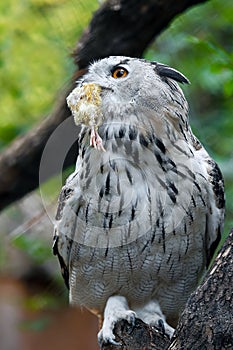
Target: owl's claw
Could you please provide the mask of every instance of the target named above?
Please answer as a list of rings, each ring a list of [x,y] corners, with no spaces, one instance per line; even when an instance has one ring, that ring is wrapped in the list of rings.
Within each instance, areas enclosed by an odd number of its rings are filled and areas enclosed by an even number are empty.
[[[128,309],[127,301],[124,297],[120,296],[113,296],[108,299],[105,310],[104,315],[104,319],[103,326],[98,335],[98,340],[99,344],[103,344],[110,343],[119,346],[123,345],[115,340],[115,336],[113,332],[115,326],[118,321],[122,320],[126,320],[131,328],[135,327],[135,323],[136,313],[133,311]]]
[[[165,333],[166,335],[165,327],[163,319],[159,319],[158,322],[158,327],[164,335]]]
[[[130,310],[126,310],[124,311],[122,310],[118,312],[115,311],[112,315],[112,319],[108,318],[104,321],[103,326],[99,333],[98,334],[98,340],[99,344],[107,344],[109,343],[114,345],[121,346],[121,342],[117,342],[115,339],[115,334],[114,336],[113,330],[117,322],[123,319],[127,321],[131,330],[134,328],[135,324],[136,313]]]
[[[143,306],[143,307],[136,309],[137,316],[145,322],[151,326],[156,326],[154,327],[159,328],[162,333],[167,335],[171,340],[172,337],[174,332],[174,328],[173,328],[167,323],[164,315],[163,314],[159,304],[156,300],[152,300]]]
[[[98,341],[100,348],[103,344],[108,345],[106,344],[111,344],[116,346],[120,346],[123,344],[120,342],[118,342],[114,340],[113,337],[116,338],[114,337],[116,336],[112,335],[114,336],[109,338],[104,337],[106,338],[104,338],[102,332],[100,333],[99,331],[98,337]]]

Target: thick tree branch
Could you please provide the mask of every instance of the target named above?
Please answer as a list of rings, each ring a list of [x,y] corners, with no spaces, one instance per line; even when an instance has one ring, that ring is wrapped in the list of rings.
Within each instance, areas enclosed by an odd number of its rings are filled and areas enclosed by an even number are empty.
[[[215,260],[213,265],[204,280],[204,281],[190,297],[177,327],[174,340],[168,350],[189,349],[196,350],[205,349],[218,350],[233,349],[233,295],[232,291],[233,281],[233,229]]]
[[[171,20],[191,6],[201,3],[206,2],[206,0],[182,0],[178,1],[166,0],[110,0],[105,2],[103,6],[95,14],[88,28],[87,28],[78,44],[74,54],[76,64],[81,68],[85,68],[88,63],[94,59],[102,58],[111,55],[123,55],[128,56],[141,57],[144,51],[153,39],[163,30],[167,27]]]
[[[48,139],[58,125],[70,115],[70,113],[67,108],[65,98],[72,88],[75,80],[81,73],[79,70],[86,67],[91,60],[112,55],[121,55],[136,56],[140,57],[147,46],[161,30],[165,29],[171,20],[177,15],[191,6],[200,3],[207,1],[205,0],[182,0],[178,1],[168,0],[110,0],[105,2],[101,8],[95,13],[89,27],[85,31],[75,51],[74,55],[77,66],[77,71],[73,80],[68,88],[65,88],[57,102],[50,117],[42,121],[41,125],[37,126],[26,135],[15,140],[0,156],[0,210],[39,186],[38,176],[40,161],[42,153]],[[75,154],[71,152],[66,163],[68,165],[74,162]]]
[[[101,350],[120,350],[118,349],[125,350],[163,350],[167,349],[170,343],[170,339],[165,335],[164,335],[162,331],[154,327],[149,326],[139,319],[136,319],[135,326],[132,328],[126,321],[122,321],[118,322],[113,332],[116,334],[116,341],[120,343],[122,346],[117,345],[105,344],[101,346]]]
[[[233,279],[233,230],[232,230],[203,282],[190,297],[181,316],[173,338],[172,342],[159,330],[149,326],[137,319],[135,327],[131,329],[126,321],[119,322],[115,328],[116,340],[122,343],[121,349],[128,350],[202,350],[206,349],[217,350],[233,349],[233,295],[232,291]],[[103,345],[100,350],[117,350],[120,346],[108,345]]]

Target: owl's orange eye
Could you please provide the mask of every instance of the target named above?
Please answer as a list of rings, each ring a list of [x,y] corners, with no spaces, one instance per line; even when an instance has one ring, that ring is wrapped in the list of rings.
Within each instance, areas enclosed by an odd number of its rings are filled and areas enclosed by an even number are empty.
[[[116,79],[123,78],[127,76],[128,75],[128,71],[124,68],[122,67],[118,67],[112,71],[112,77]]]

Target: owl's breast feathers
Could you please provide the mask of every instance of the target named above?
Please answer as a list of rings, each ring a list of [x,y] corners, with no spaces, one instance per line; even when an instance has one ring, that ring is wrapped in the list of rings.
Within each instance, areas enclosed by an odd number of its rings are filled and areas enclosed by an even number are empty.
[[[216,163],[212,160],[199,141],[193,134],[188,121],[188,104],[178,83],[189,83],[186,77],[176,70],[160,63],[125,57],[109,57],[91,65],[67,100],[76,122],[82,124],[78,139],[79,152],[75,172],[70,175],[61,191],[55,225],[54,254],[58,256],[63,276],[68,287],[70,303],[84,306],[99,315],[105,314],[106,319],[99,334],[99,339],[114,341],[113,329],[117,319],[135,314],[149,324],[155,324],[163,318],[166,330],[172,335],[171,328],[166,322],[176,322],[190,294],[196,287],[212,256],[221,235],[224,219],[224,187],[221,173]]]
[[[106,152],[100,152],[88,145],[89,129],[84,126],[79,136],[79,155],[76,170],[69,178],[60,195],[55,236],[54,253],[58,255],[65,281],[71,288],[71,302],[81,304],[91,308],[102,308],[109,294],[121,292],[135,302],[149,298],[157,285],[160,293],[174,283],[173,298],[177,298],[182,292],[181,304],[195,286],[205,267],[209,262],[222,230],[224,210],[224,193],[222,176],[216,164],[197,141],[178,139],[174,131],[170,139],[161,134],[160,138],[153,129],[148,132],[133,125],[116,123],[118,124],[100,126],[99,131],[104,143]],[[165,302],[161,295],[160,302],[166,310],[172,307],[170,302]],[[134,298],[130,295],[134,287]],[[165,282],[161,285],[161,279]],[[87,296],[85,290],[89,291]]]

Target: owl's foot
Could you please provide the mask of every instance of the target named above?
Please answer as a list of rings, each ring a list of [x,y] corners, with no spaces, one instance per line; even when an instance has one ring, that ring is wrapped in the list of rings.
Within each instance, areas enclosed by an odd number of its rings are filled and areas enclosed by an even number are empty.
[[[92,127],[91,130],[90,146],[91,146],[101,151],[106,151],[104,147],[103,148],[103,143],[102,139],[99,135],[97,131],[96,131],[94,127]]]
[[[146,323],[150,325],[151,326],[155,326],[159,328],[165,334],[170,338],[172,338],[174,332],[174,328],[169,325],[166,321],[165,317],[162,312],[162,311],[158,302],[154,300],[152,300],[147,303],[147,304],[140,308],[136,309],[137,316]]]
[[[121,346],[121,343],[115,340],[115,336],[113,332],[115,325],[119,320],[125,319],[129,323],[131,327],[134,327],[136,315],[134,311],[130,310],[127,303],[126,298],[121,296],[112,296],[107,301],[104,313],[104,320],[102,328],[98,334],[98,340],[99,344],[108,343],[116,345]]]

